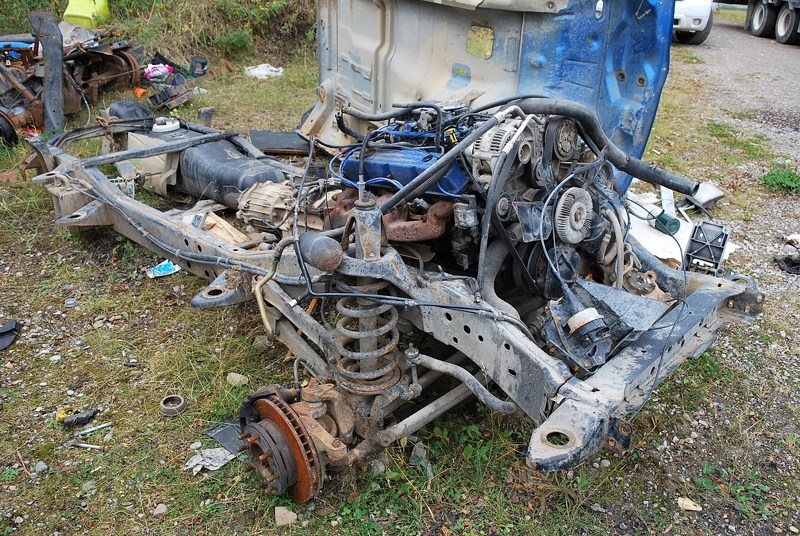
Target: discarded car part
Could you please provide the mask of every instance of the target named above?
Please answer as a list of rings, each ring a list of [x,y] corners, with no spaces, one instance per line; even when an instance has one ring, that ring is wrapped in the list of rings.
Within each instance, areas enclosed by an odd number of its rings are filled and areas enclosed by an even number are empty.
[[[15,320],[7,320],[4,324],[0,325],[0,350],[4,350],[13,343],[22,327],[20,323]]]
[[[42,54],[42,67],[47,75],[43,77],[44,128],[47,132],[56,133],[62,132],[64,127],[64,82],[61,75],[64,67],[63,58],[64,51],[62,35],[54,15],[47,12],[35,12],[29,14],[29,20],[34,34],[41,46]]]
[[[240,410],[241,439],[264,490],[290,494],[298,503],[312,498],[332,471],[351,465],[409,435],[474,395],[494,411],[523,413],[533,426],[525,462],[544,471],[571,467],[603,448],[626,449],[632,432],[626,418],[640,410],[655,388],[684,361],[709,347],[723,322],[752,319],[763,308],[763,298],[751,278],[724,278],[668,268],[628,235],[629,214],[624,207],[625,173],[692,195],[698,184],[639,161],[663,79],[661,70],[671,29],[670,10],[655,4],[637,12],[631,4],[612,4],[595,20],[596,4],[575,0],[570,9],[553,17],[561,4],[535,2],[527,4],[489,0],[475,12],[497,23],[494,34],[510,39],[523,17],[527,34],[541,30],[552,49],[563,34],[577,58],[563,58],[556,49],[543,55],[565,69],[581,68],[572,79],[545,69],[534,86],[559,98],[504,93],[501,100],[472,105],[463,90],[501,91],[518,78],[532,84],[532,74],[503,70],[526,67],[519,59],[519,40],[486,71],[498,77],[497,88],[480,78],[472,88],[464,72],[482,76],[478,63],[443,70],[450,80],[422,80],[418,72],[386,73],[339,49],[320,48],[322,68],[337,82],[323,81],[319,103],[303,126],[310,135],[308,156],[303,169],[272,160],[236,135],[180,122],[179,128],[159,133],[157,118],[128,118],[58,136],[49,143],[31,142],[41,172],[35,179],[52,193],[59,225],[69,229],[108,226],[211,282],[191,303],[200,307],[225,306],[255,298],[268,340],[283,342],[295,357],[293,387],[266,386],[244,400]],[[404,0],[388,5],[343,0],[319,4],[326,33],[339,5],[378,11],[395,25],[408,19],[417,29],[430,14],[453,33],[432,31],[433,39],[454,40],[475,14],[454,5]],[[181,192],[208,199],[188,209],[156,210],[123,193],[97,167],[114,163],[121,175],[138,176],[127,168],[164,155],[172,162],[139,179],[160,193]],[[623,72],[609,78],[604,61],[633,70],[634,59],[612,57],[611,49],[640,50],[629,42],[657,47],[647,56],[654,69],[642,85],[622,83]],[[195,223],[226,207],[233,210],[249,241],[220,236]],[[81,160],[66,152],[73,141],[100,136],[113,138],[109,153]],[[318,166],[316,134],[345,144],[325,171]],[[591,32],[603,29],[591,66],[579,61]],[[445,375],[458,384],[432,401],[430,395]],[[374,30],[361,23],[339,34],[346,44],[350,35]],[[333,26],[343,27],[362,12],[347,9]],[[625,98],[613,100],[598,87],[610,84]],[[418,93],[404,100],[390,100],[407,92],[411,82],[418,84]],[[390,419],[401,407],[405,417],[389,426]],[[399,57],[412,51],[397,42]],[[403,335],[426,342],[413,347]],[[580,13],[593,14],[585,28]],[[630,20],[641,21],[635,30],[625,25]]]
[[[176,395],[168,395],[161,400],[159,404],[159,410],[162,415],[167,416],[175,416],[184,412],[187,408],[187,404],[183,397]]]
[[[112,86],[119,90],[125,90],[138,84],[139,76],[138,50],[124,41],[111,42],[113,35],[106,33],[99,34],[96,42],[63,46],[61,31],[52,14],[36,12],[28,15],[37,41],[32,45],[0,47],[0,129],[0,141],[11,145],[18,141],[16,131],[26,128],[43,129],[48,132],[57,133],[63,130],[65,114],[75,113],[97,100],[101,89]]]
[[[296,502],[306,502],[320,490],[322,485],[322,470],[317,451],[300,418],[293,408],[282,398],[280,389],[267,388],[248,398],[243,406],[241,419],[242,433],[239,438],[245,442],[239,450],[248,450],[252,464],[249,468],[256,471],[263,481],[258,485],[269,493],[281,494],[288,491]]]
[[[70,415],[66,417],[63,421],[64,427],[73,427],[82,425],[86,424],[91,421],[94,417],[100,413],[100,409],[94,409],[94,408]]]
[[[684,265],[686,270],[696,271],[713,275],[720,275],[722,271],[722,265],[727,248],[730,231],[727,227],[706,221],[699,221],[695,223],[685,254]]]
[[[716,205],[725,195],[723,191],[719,189],[716,185],[708,181],[700,182],[699,188],[695,195],[691,196],[687,196],[679,206],[691,206],[703,211],[706,215],[710,217],[708,210]]]

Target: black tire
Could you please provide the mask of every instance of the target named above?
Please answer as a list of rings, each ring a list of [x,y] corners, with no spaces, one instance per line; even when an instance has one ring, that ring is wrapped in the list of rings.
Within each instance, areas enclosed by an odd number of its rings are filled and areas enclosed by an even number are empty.
[[[745,19],[744,28],[746,32],[751,32],[752,28],[753,10],[754,12],[755,7],[761,0],[748,0],[746,15]]]
[[[760,1],[754,6],[752,21],[751,34],[757,37],[769,38],[774,36],[775,24],[777,17],[777,8],[773,5]]]
[[[800,41],[800,32],[798,28],[800,19],[800,10],[791,9],[788,3],[784,2],[777,16],[775,26],[775,37],[776,41],[782,44],[797,45]]]
[[[692,32],[676,31],[676,38],[679,43],[690,45],[699,45],[706,41],[711,32],[713,21],[713,9],[709,14],[708,22],[706,26],[702,31],[696,32]]]

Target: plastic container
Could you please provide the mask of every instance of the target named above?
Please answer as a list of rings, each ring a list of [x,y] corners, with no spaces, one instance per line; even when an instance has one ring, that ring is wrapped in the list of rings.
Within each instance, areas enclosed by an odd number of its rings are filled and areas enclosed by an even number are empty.
[[[190,75],[194,78],[198,78],[203,76],[207,73],[208,63],[207,59],[202,56],[193,56],[190,58],[189,71]]]
[[[70,0],[63,18],[68,21],[88,29],[94,29],[103,25],[109,18],[109,10],[107,0]]]

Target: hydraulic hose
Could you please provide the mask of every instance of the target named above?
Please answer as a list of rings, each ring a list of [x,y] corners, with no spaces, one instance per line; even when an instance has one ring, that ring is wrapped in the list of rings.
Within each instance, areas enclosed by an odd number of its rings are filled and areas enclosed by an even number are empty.
[[[533,98],[520,101],[516,104],[526,113],[534,114],[561,115],[572,119],[580,123],[586,133],[599,148],[605,151],[608,158],[618,169],[651,184],[662,186],[683,194],[692,196],[696,194],[700,184],[656,167],[630,155],[614,144],[604,132],[595,113],[587,107],[578,103],[564,100],[543,98]]]

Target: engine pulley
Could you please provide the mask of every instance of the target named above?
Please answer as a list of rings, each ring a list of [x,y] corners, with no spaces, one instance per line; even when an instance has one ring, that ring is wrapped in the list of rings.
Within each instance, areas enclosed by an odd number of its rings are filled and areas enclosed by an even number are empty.
[[[555,227],[559,238],[565,242],[572,244],[578,244],[586,238],[591,230],[592,218],[594,214],[591,195],[585,189],[574,187],[568,189],[561,197],[557,205],[555,213]]]

